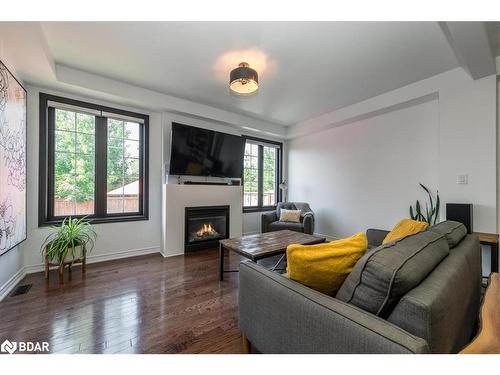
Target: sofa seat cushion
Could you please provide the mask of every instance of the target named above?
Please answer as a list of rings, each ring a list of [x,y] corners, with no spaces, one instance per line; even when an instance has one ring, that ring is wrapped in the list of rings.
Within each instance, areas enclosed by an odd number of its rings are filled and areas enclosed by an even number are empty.
[[[451,249],[457,246],[467,234],[467,230],[464,224],[454,221],[445,221],[434,225],[428,228],[428,230],[444,235],[448,242],[450,250]]]
[[[277,221],[275,222],[270,223],[268,227],[269,231],[290,230],[298,232],[303,232],[303,223],[283,222]]]
[[[430,231],[425,231],[402,238],[381,246],[365,254],[358,262],[337,293],[336,298],[384,318],[388,316],[401,297],[420,283],[449,253],[448,243],[443,235]]]
[[[287,249],[287,273],[289,278],[318,291],[327,294],[332,295],[338,290],[357,262],[365,253],[368,244],[366,234],[360,232],[350,237],[326,243],[311,245],[303,245],[297,244],[289,245]]]

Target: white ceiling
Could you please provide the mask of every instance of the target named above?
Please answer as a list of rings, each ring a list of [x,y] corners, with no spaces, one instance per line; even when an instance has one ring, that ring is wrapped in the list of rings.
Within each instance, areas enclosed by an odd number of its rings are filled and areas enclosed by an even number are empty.
[[[440,73],[459,66],[455,56],[438,24],[434,22],[250,22],[227,23],[221,22],[157,22],[153,23],[133,22],[43,22],[42,26],[47,42],[49,53],[57,64],[65,65],[171,95],[283,125],[293,124]],[[228,72],[241,61],[245,61],[258,70],[260,77],[260,89],[257,96],[241,99],[228,93]]]

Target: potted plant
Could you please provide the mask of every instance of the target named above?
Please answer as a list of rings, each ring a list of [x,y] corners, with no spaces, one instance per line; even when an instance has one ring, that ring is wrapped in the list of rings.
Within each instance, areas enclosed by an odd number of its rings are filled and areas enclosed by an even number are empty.
[[[422,207],[418,199],[416,202],[415,209],[411,205],[409,210],[411,219],[414,220],[426,222],[430,225],[436,224],[436,223],[439,218],[440,203],[440,199],[439,192],[436,193],[436,201],[434,201],[432,195],[430,191],[427,187],[420,183],[420,187],[425,190],[427,194],[429,199],[429,203],[425,203],[425,212],[422,211]]]
[[[83,218],[75,218],[69,217],[64,219],[60,226],[51,226],[55,231],[48,235],[42,245],[41,250],[46,259],[46,278],[48,278],[48,269],[49,265],[58,265],[60,270],[61,279],[65,265],[69,265],[71,271],[71,265],[75,262],[82,263],[84,267],[86,255],[93,249],[97,236],[91,224]]]

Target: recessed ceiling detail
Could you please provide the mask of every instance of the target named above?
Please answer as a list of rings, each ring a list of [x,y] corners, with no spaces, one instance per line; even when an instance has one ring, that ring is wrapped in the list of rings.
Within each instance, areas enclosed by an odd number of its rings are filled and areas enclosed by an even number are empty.
[[[438,23],[434,22],[41,22],[43,33],[47,42],[46,50],[55,63],[180,98],[196,102],[276,124],[291,125],[458,67],[457,59]],[[261,84],[257,94],[238,101],[228,90],[228,74],[241,62],[247,62],[257,73]],[[30,77],[30,81],[37,84],[36,77]],[[47,82],[48,78],[42,77],[39,82]]]

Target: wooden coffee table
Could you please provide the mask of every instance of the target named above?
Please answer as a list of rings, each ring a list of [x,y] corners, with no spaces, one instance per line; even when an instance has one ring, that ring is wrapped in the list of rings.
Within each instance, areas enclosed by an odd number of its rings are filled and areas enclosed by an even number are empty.
[[[224,251],[227,249],[235,252],[244,257],[256,262],[259,260],[282,254],[282,256],[278,262],[273,268],[274,270],[284,258],[286,254],[286,249],[288,245],[295,244],[311,245],[325,242],[326,238],[287,230],[268,232],[267,233],[250,235],[237,238],[227,239],[219,241],[219,274],[221,282],[225,272],[239,272],[236,270],[224,270]]]

